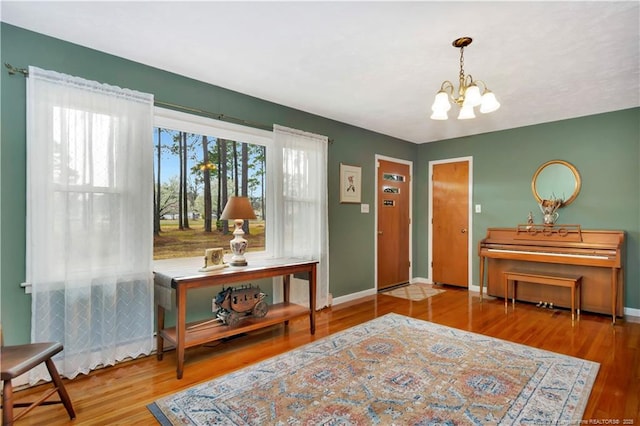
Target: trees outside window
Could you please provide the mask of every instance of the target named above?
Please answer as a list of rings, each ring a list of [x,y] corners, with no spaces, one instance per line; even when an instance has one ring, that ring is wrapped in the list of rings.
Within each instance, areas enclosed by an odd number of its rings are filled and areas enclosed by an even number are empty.
[[[256,214],[257,220],[244,222],[245,233],[249,235],[249,251],[265,251],[267,221],[265,204],[266,192],[266,160],[268,139],[261,135],[255,135],[256,131],[247,127],[247,134],[243,134],[241,125],[230,131],[227,124],[204,118],[160,109],[161,113],[156,115],[156,125],[154,132],[154,259],[202,256],[206,248],[220,247],[229,250],[230,231],[228,222],[218,220],[229,196],[245,196],[249,198]]]

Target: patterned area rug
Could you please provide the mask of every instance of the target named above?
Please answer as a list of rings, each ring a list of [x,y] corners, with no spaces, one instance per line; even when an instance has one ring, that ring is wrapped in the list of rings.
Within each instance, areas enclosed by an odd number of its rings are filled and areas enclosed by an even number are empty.
[[[219,378],[158,400],[148,407],[161,425],[371,425],[409,424],[413,425],[496,424],[579,424],[599,367],[597,363],[524,346],[395,314],[388,314]]]
[[[410,284],[406,286],[396,288],[380,293],[387,295],[417,301],[423,300],[433,296],[444,292],[444,290],[433,288],[432,284],[416,283],[414,284]]]

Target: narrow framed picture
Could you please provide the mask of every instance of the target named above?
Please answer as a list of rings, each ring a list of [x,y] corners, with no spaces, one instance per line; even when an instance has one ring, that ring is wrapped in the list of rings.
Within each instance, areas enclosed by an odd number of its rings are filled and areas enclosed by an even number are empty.
[[[340,203],[361,203],[361,167],[340,163]]]

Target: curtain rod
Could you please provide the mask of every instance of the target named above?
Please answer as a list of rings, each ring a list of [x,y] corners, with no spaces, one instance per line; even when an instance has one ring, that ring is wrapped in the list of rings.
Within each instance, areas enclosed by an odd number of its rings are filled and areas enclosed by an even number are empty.
[[[9,75],[14,75],[17,73],[22,73],[24,77],[28,77],[29,73],[27,69],[21,68],[17,68],[8,63],[5,62],[4,64],[7,69]]]
[[[245,125],[252,127],[270,131],[273,131],[273,125],[270,125],[246,120],[219,113],[215,113],[200,109],[162,101],[154,100],[154,104],[157,106],[165,106],[171,108],[192,112],[204,115],[214,119],[227,121]],[[9,75],[21,74],[25,77],[29,76],[28,70],[24,68],[18,68],[6,62],[4,64]],[[329,139],[329,143],[333,143],[333,139]]]

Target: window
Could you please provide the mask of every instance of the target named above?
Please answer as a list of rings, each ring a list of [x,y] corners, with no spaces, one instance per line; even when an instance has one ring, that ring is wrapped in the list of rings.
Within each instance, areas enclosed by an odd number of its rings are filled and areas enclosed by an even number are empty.
[[[52,137],[51,158],[53,165],[51,172],[51,200],[54,206],[66,206],[64,224],[57,221],[51,229],[52,235],[56,240],[63,241],[72,233],[76,240],[86,242],[89,235],[104,242],[101,246],[102,269],[116,268],[132,259],[131,253],[119,251],[120,238],[114,238],[114,233],[126,232],[126,227],[122,225],[122,218],[112,212],[120,209],[125,189],[116,181],[120,173],[116,165],[119,160],[118,144],[116,137],[121,126],[119,117],[103,113],[76,108],[53,106],[51,110],[51,133]],[[65,273],[86,274],[96,249],[85,244],[69,244],[65,250],[55,252],[59,258],[52,265],[51,275],[57,279],[64,277]],[[71,264],[63,260],[69,257],[76,260]]]
[[[249,241],[248,251],[266,251],[267,244],[266,237],[268,227],[266,169],[268,150],[272,145],[272,132],[260,130],[160,108],[156,108],[154,141],[154,259],[202,256],[206,248],[221,247],[228,250],[231,237],[228,222],[218,220],[229,196],[248,196],[258,219],[245,222],[245,232]]]

